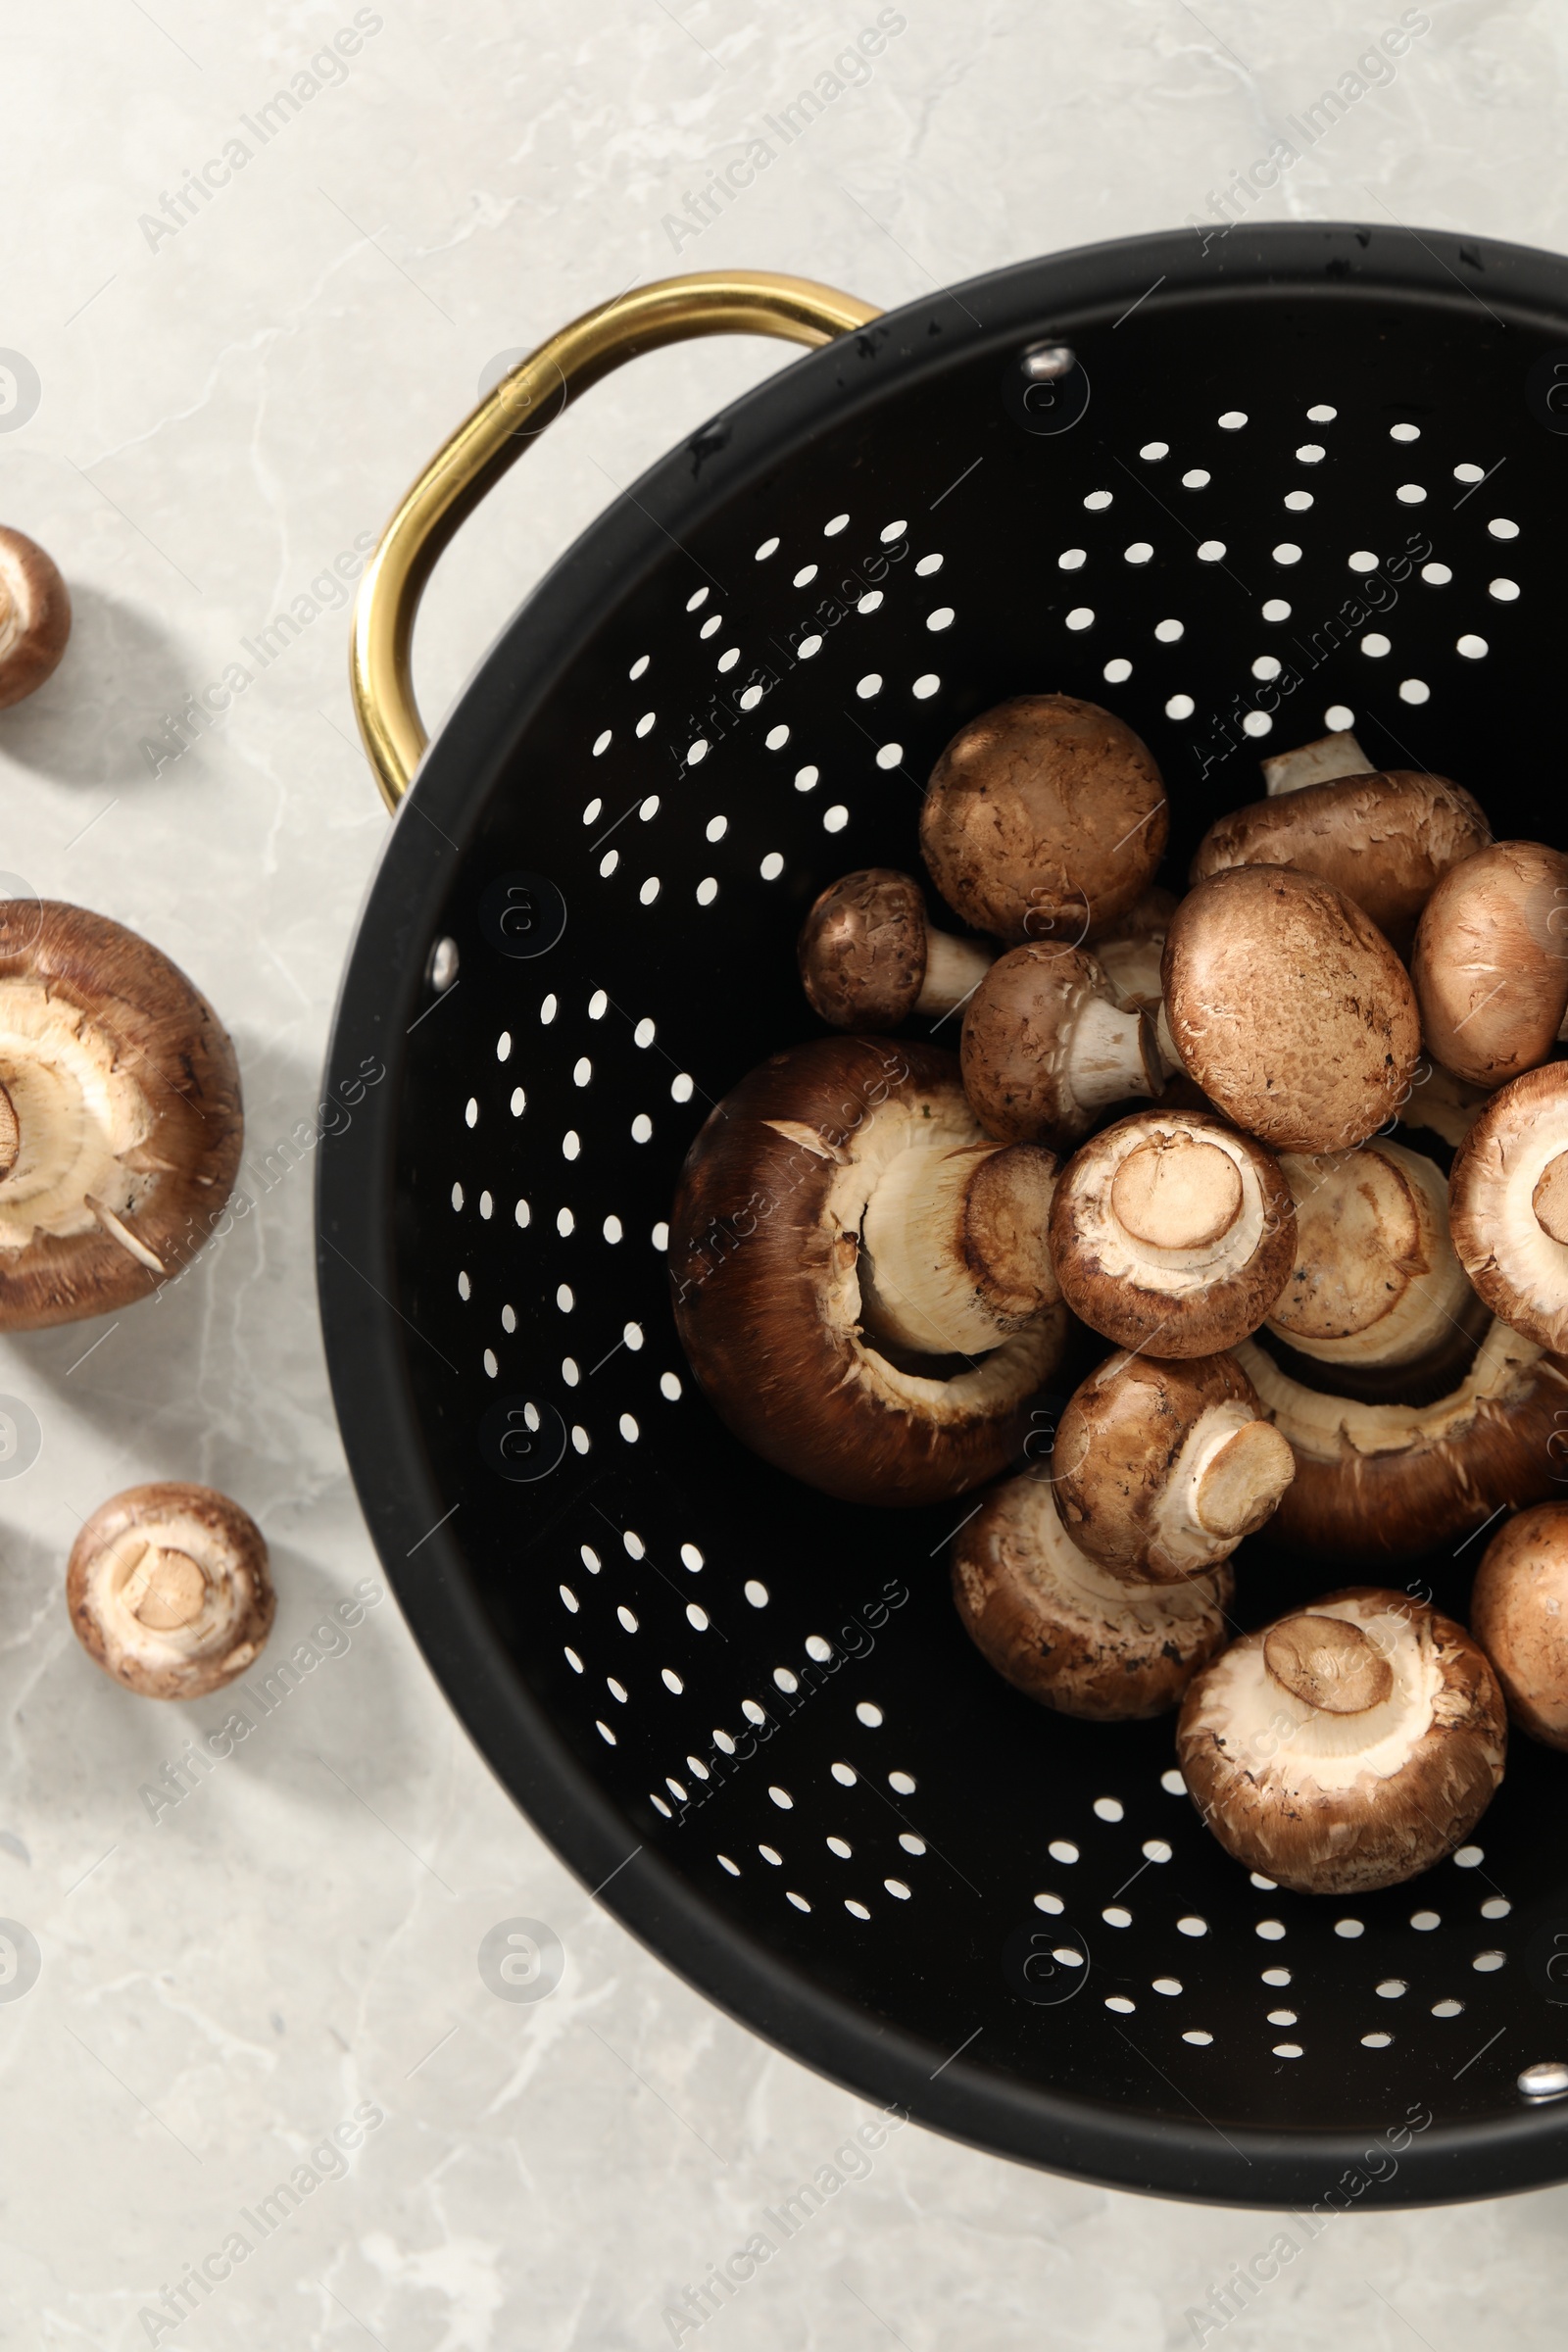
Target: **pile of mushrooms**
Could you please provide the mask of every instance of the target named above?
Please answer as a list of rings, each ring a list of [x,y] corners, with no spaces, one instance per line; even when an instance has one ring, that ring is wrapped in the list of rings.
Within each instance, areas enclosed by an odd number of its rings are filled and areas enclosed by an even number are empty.
[[[1179,1709],[1178,1761],[1202,1817],[1233,1856],[1290,1888],[1334,1894],[1398,1884],[1455,1849],[1501,1783],[1508,1724],[1568,1750],[1568,1503],[1554,1502],[1568,1400],[1568,852],[1493,838],[1483,808],[1450,778],[1373,764],[1348,731],[1264,760],[1264,797],[1210,825],[1177,893],[1160,872],[1171,817],[1156,760],[1123,719],[1072,696],[1020,696],[969,720],[936,760],[918,825],[926,877],[879,866],[834,880],[808,913],[797,953],[807,1005],[828,1029],[747,1076],[710,1116],[685,1161],[669,1225],[675,1317],[698,1382],[732,1432],[782,1472],[861,1505],[943,1503],[989,1485],[951,1545],[956,1613],[982,1656],[1018,1691],[1061,1713],[1105,1723]],[[1473,1632],[1405,1593],[1355,1585],[1261,1625],[1237,1550],[1256,1535],[1322,1567],[1393,1569],[1509,1514],[1476,1575]]]

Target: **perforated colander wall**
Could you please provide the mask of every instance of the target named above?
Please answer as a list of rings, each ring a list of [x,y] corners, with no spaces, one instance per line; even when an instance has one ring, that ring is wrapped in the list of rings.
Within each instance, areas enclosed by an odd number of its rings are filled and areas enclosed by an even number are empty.
[[[765,1467],[725,1431],[696,1389],[674,1335],[662,1250],[676,1172],[701,1120],[746,1070],[778,1047],[818,1033],[794,980],[793,938],[810,898],[836,874],[870,861],[915,867],[920,789],[956,726],[1011,692],[1061,690],[1105,703],[1145,736],[1166,771],[1174,883],[1213,816],[1260,793],[1259,755],[1352,724],[1373,761],[1444,771],[1469,786],[1499,833],[1563,839],[1552,559],[1561,539],[1567,443],[1530,407],[1529,369],[1568,329],[1516,309],[1520,284],[1364,232],[1285,232],[1202,256],[1168,239],[1019,271],[905,314],[820,356],[699,435],[591,534],[522,613],[478,675],[405,813],[367,916],[332,1066],[350,1066],[373,1036],[393,1073],[328,1157],[322,1268],[334,1375],[355,1467],[390,1568],[461,1708],[496,1752],[462,1644],[494,1644],[573,1763],[711,1936],[763,1952],[838,2001],[850,2032],[920,2037],[958,2104],[935,2120],[983,2132],[962,2102],[1042,2095],[1005,2144],[1046,2160],[1140,2176],[1092,2148],[1092,2117],[1129,2113],[1194,2139],[1175,2171],[1152,2156],[1146,2178],[1241,2198],[1311,2185],[1310,2132],[1379,2133],[1420,2115],[1428,2142],[1523,2117],[1519,2069],[1568,2052],[1554,1954],[1568,1951],[1568,1871],[1545,1827],[1564,1791],[1565,1763],[1516,1740],[1504,1790],[1466,1848],[1411,1887],[1338,1905],[1288,1896],[1236,1867],[1201,1829],[1172,1770],[1171,1725],[1090,1728],[1052,1717],[1001,1685],[966,1642],[947,1595],[947,1541],[970,1508],[858,1512]],[[1046,335],[1070,342],[1088,378],[1088,409],[1066,430],[1020,423],[1017,355]],[[1238,1558],[1237,1616],[1250,1626],[1359,1573],[1251,1544]],[[1484,1539],[1409,1571],[1410,1586],[1459,1614]],[[442,1631],[452,1579],[479,1596],[485,1630]],[[1291,2156],[1255,2159],[1248,2134],[1299,2134]],[[1090,2139],[1063,2136],[1055,2100],[1083,2102]],[[668,1929],[671,1955],[747,2008]],[[1407,292],[1374,282],[1381,267],[1409,270]]]

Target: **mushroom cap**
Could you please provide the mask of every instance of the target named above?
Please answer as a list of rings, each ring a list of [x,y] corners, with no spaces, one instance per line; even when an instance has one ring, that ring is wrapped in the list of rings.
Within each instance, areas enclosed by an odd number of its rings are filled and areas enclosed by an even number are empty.
[[[62,659],[71,632],[72,609],[66,582],[50,556],[26,535],[8,527],[0,527],[0,710],[12,706],[31,694],[47,680]]]
[[[1000,956],[971,995],[961,1025],[960,1054],[964,1089],[986,1132],[1003,1142],[1043,1141],[1061,1149],[1088,1131],[1096,1112],[1078,1102],[1073,1090],[1071,1050],[1074,1028],[1088,1004],[1097,1002],[1115,1007],[1115,994],[1094,956],[1072,948],[1022,946]],[[1149,1072],[1152,1047],[1142,1056],[1152,1085],[1158,1074]]]
[[[898,1028],[913,1009],[926,975],[927,926],[922,893],[914,879],[895,869],[871,868],[847,875],[824,890],[814,902],[800,935],[797,957],[803,986],[813,1010],[832,1027],[876,1032]]]
[[[1474,1580],[1470,1608],[1471,1629],[1498,1677],[1513,1722],[1534,1738],[1553,1747],[1568,1750],[1568,1503],[1553,1500],[1525,1510],[1506,1522],[1488,1546]]]
[[[20,1153],[0,1185],[0,1330],[40,1328],[120,1308],[150,1293],[195,1256],[220,1215],[237,1172],[244,1136],[239,1075],[232,1044],[213,1008],[172,962],[138,935],[99,914],[56,902],[0,901],[0,1076],[20,1123]]]
[[[942,898],[975,927],[1014,942],[1081,941],[1112,926],[1149,884],[1167,845],[1168,809],[1161,774],[1150,751],[1132,729],[1100,707],[1063,695],[1036,695],[1006,701],[970,721],[950,742],[933,770],[920,820],[921,852]]]
[[[859,1264],[866,1208],[881,1174],[905,1152],[958,1152],[985,1141],[961,1092],[956,1057],[929,1045],[830,1038],[782,1052],[749,1075],[710,1114],[687,1154],[670,1218],[669,1263],[677,1327],[695,1374],[715,1410],[737,1436],[774,1465],[846,1501],[913,1505],[949,1498],[1001,1472],[1022,1445],[1029,1399],[1058,1358],[1067,1324],[1062,1308],[1050,1307],[984,1355],[950,1368],[946,1357],[892,1359],[864,1333]],[[926,1360],[930,1373],[905,1367]]]
[[[1472,1084],[1494,1088],[1547,1059],[1568,1007],[1568,855],[1540,843],[1508,841],[1482,849],[1447,873],[1429,898],[1417,929],[1411,971],[1427,1046],[1439,1062]]]
[[[1226,1115],[1275,1149],[1323,1152],[1351,1148],[1396,1114],[1420,1055],[1420,1027],[1409,980],[1394,950],[1361,909],[1336,887],[1284,866],[1234,866],[1200,883],[1178,906],[1163,953],[1165,1011],[1175,1048],[1187,1071]]]
[[[1191,1796],[1222,1845],[1239,1862],[1297,1893],[1355,1894],[1404,1883],[1451,1852],[1473,1829],[1503,1778],[1507,1723],[1498,1682],[1479,1645],[1459,1624],[1400,1592],[1354,1587],[1325,1596],[1274,1626],[1246,1635],[1197,1677],[1188,1691],[1177,1730],[1177,1758]],[[1325,1635],[1317,1653],[1346,1701],[1373,1695],[1367,1707],[1320,1706],[1301,1693],[1312,1687],[1313,1623],[1337,1618],[1357,1637],[1342,1650]],[[1368,1675],[1361,1690],[1345,1654],[1351,1650],[1390,1673]]]
[[[1271,1538],[1301,1553],[1383,1567],[1403,1562],[1478,1529],[1502,1506],[1518,1507],[1550,1494],[1555,1463],[1551,1448],[1559,1413],[1568,1407],[1568,1363],[1495,1320],[1489,1329],[1463,1381],[1434,1404],[1375,1403],[1322,1392],[1293,1379],[1255,1340],[1239,1343],[1235,1352],[1267,1411],[1293,1447],[1298,1471],[1271,1523]]]
[[[1389,770],[1319,783],[1243,807],[1219,818],[1203,837],[1190,868],[1193,883],[1241,865],[1287,865],[1334,886],[1357,905],[1400,954],[1408,954],[1421,908],[1444,874],[1492,841],[1486,816],[1468,792],[1444,777],[1407,770]]]
[[[1568,1160],[1568,1063],[1553,1062],[1529,1070],[1500,1089],[1480,1112],[1455,1155],[1449,1178],[1449,1222],[1455,1250],[1473,1286],[1493,1312],[1544,1348],[1568,1353],[1568,1202],[1561,1198]]]
[[[1062,1413],[1054,1447],[1054,1493],[1072,1544],[1115,1577],[1134,1582],[1180,1582],[1225,1558],[1270,1517],[1295,1469],[1290,1447],[1267,1420],[1250,1381],[1228,1353],[1172,1362],[1120,1352],[1102,1361],[1080,1385]],[[1195,1513],[1181,1509],[1196,1476],[1198,1483]]]
[[[244,1508],[214,1489],[166,1481],[132,1488],[104,1502],[84,1525],[69,1556],[67,1596],[73,1627],[87,1653],[113,1679],[148,1697],[195,1699],[227,1684],[250,1665],[267,1640],[275,1609],[267,1544]]]
[[[1051,1498],[1050,1482],[1026,1474],[999,1486],[954,1541],[953,1592],[963,1626],[990,1664],[1014,1687],[1060,1713],[1095,1721],[1146,1719],[1176,1705],[1194,1673],[1223,1646],[1235,1585],[1227,1565],[1169,1584],[1135,1586],[1106,1572],[1072,1544]]]
[[[1275,1160],[1261,1146],[1206,1112],[1162,1109],[1137,1113],[1106,1128],[1080,1148],[1057,1179],[1051,1214],[1050,1246],[1062,1295],[1080,1319],[1123,1348],[1162,1357],[1213,1356],[1259,1327],[1289,1277],[1296,1253],[1295,1202]]]

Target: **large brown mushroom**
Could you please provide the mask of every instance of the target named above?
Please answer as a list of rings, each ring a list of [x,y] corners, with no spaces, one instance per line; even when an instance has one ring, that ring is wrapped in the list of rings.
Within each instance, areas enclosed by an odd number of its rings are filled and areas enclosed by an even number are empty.
[[[922,891],[912,877],[890,868],[872,868],[847,875],[824,890],[812,906],[799,939],[798,959],[803,985],[814,1012],[833,1027],[870,1033],[896,1029],[913,1013],[942,1016],[963,1004],[990,967],[995,952],[989,945],[945,933],[928,923]]]
[[[1455,1250],[1475,1290],[1493,1312],[1544,1348],[1568,1353],[1568,1063],[1554,1062],[1528,1071],[1500,1089],[1477,1116],[1455,1156],[1449,1180],[1449,1215]]]
[[[1144,1011],[1120,1008],[1110,985],[1093,956],[1072,949],[1019,947],[1003,956],[983,977],[969,1001],[962,1024],[960,1051],[965,1091],[986,1131],[1004,1142],[1040,1141],[1064,1149],[1086,1133],[1098,1112],[1116,1102],[1158,1094],[1164,1082],[1152,1024]]]
[[[1418,926],[1411,968],[1427,1047],[1440,1063],[1471,1083],[1492,1089],[1547,1060],[1568,1012],[1568,855],[1540,843],[1509,841],[1486,847],[1451,869],[1432,893]]]
[[[1240,865],[1287,865],[1331,884],[1359,906],[1400,956],[1408,955],[1422,908],[1443,875],[1491,842],[1490,826],[1471,795],[1446,778],[1408,770],[1389,770],[1316,782],[1231,811],[1209,827],[1191,864],[1194,883]]]
[[[130,1489],[106,1501],[85,1524],[73,1547],[68,1568],[67,1596],[73,1627],[87,1652],[111,1679],[146,1696],[164,1699],[195,1699],[226,1685],[250,1665],[267,1640],[276,1607],[265,1540],[249,1513],[220,1492],[201,1486],[168,1481]]]
[[[1358,906],[1332,885],[1283,866],[1238,866],[1199,883],[1177,906],[1164,951],[1161,1033],[1170,1054],[1227,1116],[1276,1150],[1330,1152],[1357,1146],[1397,1113],[1418,1063],[1421,1031],[1409,981],[1393,949]]]
[[[1446,1857],[1467,1838],[1501,1783],[1506,1751],[1506,1716],[1497,1681],[1481,1649],[1460,1625],[1400,1592],[1356,1587],[1335,1592],[1236,1642],[1193,1681],[1176,1733],[1178,1764],[1200,1813],[1226,1850],[1244,1865],[1296,1893],[1352,1895],[1401,1884]]]
[[[1495,1320],[1488,1329],[1462,1380],[1434,1401],[1373,1401],[1305,1386],[1251,1339],[1236,1345],[1237,1359],[1296,1455],[1297,1473],[1271,1525],[1271,1537],[1305,1554],[1386,1566],[1457,1542],[1506,1505],[1519,1507],[1550,1494],[1554,1464],[1548,1448],[1568,1397],[1568,1363]]]
[[[72,627],[72,607],[66,583],[54,562],[43,549],[20,531],[0,525],[0,710],[12,706],[37,690],[53,672],[63,657]]]
[[[1146,745],[1128,726],[1098,706],[1057,694],[1017,697],[974,718],[952,739],[934,768],[920,818],[920,843],[926,863],[942,897],[971,925],[1014,943],[1079,943],[1111,928],[1150,884],[1167,844],[1168,808],[1159,769]]]
[[[1174,1362],[1120,1352],[1106,1359],[1079,1386],[1064,1410],[1055,1436],[1054,1493],[1072,1543],[1112,1575],[1142,1583],[1178,1581],[1218,1564],[1269,1520],[1295,1472],[1292,1448],[1265,1416],[1249,1380],[1228,1353]]]
[[[1470,1627],[1498,1676],[1512,1720],[1529,1735],[1552,1747],[1568,1750],[1568,1503],[1552,1501],[1525,1510],[1508,1521],[1488,1545],[1472,1586]]]
[[[1026,1474],[999,1486],[954,1540],[953,1587],[959,1617],[982,1654],[1006,1681],[1038,1701],[1067,1715],[1100,1722],[1151,1718],[1176,1705],[1194,1674],[1224,1645],[1234,1587],[1227,1565],[1168,1583],[1136,1586],[1104,1570],[1073,1544],[1051,1498],[1050,1482]]]
[[[149,1293],[196,1254],[220,1217],[237,1171],[243,1137],[238,1070],[232,1045],[212,1007],[177,968],[148,942],[101,915],[54,902],[0,901],[0,1329],[32,1329],[117,1309]]]
[[[1134,1114],[1102,1131],[1079,1150],[1057,1180],[1051,1210],[1050,1247],[1062,1296],[1082,1321],[1122,1347],[1161,1357],[1212,1356],[1258,1327],[1279,1296],[1295,1259],[1295,1212],[1290,1192],[1273,1158],[1262,1147],[1205,1112],[1161,1109]]]
[[[1003,1469],[1023,1441],[1028,1400],[1058,1359],[1067,1326],[1044,1242],[1054,1159],[1034,1146],[1000,1147],[982,1134],[963,1097],[956,1057],[932,1046],[832,1038],[782,1052],[749,1076],[711,1112],[686,1157],[670,1221],[669,1259],[677,1326],[695,1374],[717,1412],[759,1454],[807,1482],[846,1500],[912,1505],[954,1496]]]

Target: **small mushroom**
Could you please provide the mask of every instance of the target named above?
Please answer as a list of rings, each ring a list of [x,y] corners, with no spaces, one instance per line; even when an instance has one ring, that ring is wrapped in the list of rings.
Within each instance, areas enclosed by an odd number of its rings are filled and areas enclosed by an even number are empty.
[[[992,965],[993,947],[939,931],[928,923],[921,889],[912,878],[892,868],[871,868],[846,876],[821,893],[808,913],[797,947],[801,980],[813,1010],[832,1027],[864,1033],[896,1029],[914,1012],[940,1017],[961,1005]]]
[[[33,1329],[118,1309],[152,1291],[195,1255],[220,1215],[237,1172],[243,1135],[238,1070],[231,1043],[212,1007],[177,968],[144,939],[100,915],[57,902],[8,901],[0,909],[0,1329]]]
[[[1067,1328],[1044,1243],[1054,1160],[1032,1145],[1003,1149],[982,1134],[962,1093],[956,1056],[930,1046],[830,1038],[781,1053],[750,1075],[710,1114],[688,1153],[670,1218],[669,1259],[677,1326],[695,1374],[717,1413],[740,1438],[776,1466],[844,1500],[911,1505],[951,1497],[1002,1470],[1022,1443],[1028,1400],[1058,1359]]]
[[[1225,1643],[1234,1581],[1227,1566],[1169,1583],[1133,1585],[1099,1566],[1072,1543],[1053,1502],[1049,1483],[1026,1474],[997,1487],[954,1541],[953,1588],[959,1616],[980,1652],[1004,1679],[1029,1696],[1063,1714],[1100,1722],[1150,1718],[1175,1707],[1193,1676]]]
[[[1277,797],[1348,776],[1362,776],[1372,771],[1370,764],[1351,731],[1334,731],[1301,747],[1262,759],[1261,764],[1267,795]]]
[[[1353,1148],[1397,1114],[1417,1065],[1421,1031],[1409,980],[1392,948],[1358,906],[1332,885],[1283,866],[1234,867],[1199,883],[1177,906],[1164,951],[1161,1033],[1170,1054],[1224,1114],[1276,1150],[1318,1152]]]
[[[1427,1046],[1438,1061],[1466,1081],[1492,1089],[1547,1060],[1568,1011],[1568,855],[1538,843],[1509,841],[1483,848],[1451,870],[1431,894],[1417,929],[1411,971]]]
[[[1054,1445],[1054,1491],[1064,1525],[1075,1545],[1114,1576],[1137,1582],[1177,1582],[1218,1564],[1269,1520],[1295,1472],[1292,1448],[1263,1414],[1257,1396],[1234,1359],[1225,1353],[1176,1362],[1121,1353],[1108,1357],[1079,1386],[1062,1414]]]
[[[1173,893],[1156,886],[1147,890],[1117,921],[1114,930],[1097,940],[1094,955],[1119,1007],[1155,1013],[1162,996],[1161,960],[1164,943],[1177,901]]]
[[[83,1527],[69,1557],[67,1595],[73,1627],[87,1653],[111,1678],[145,1696],[164,1699],[197,1698],[228,1684],[256,1658],[268,1637],[276,1607],[266,1542],[251,1516],[233,1500],[208,1487],[169,1481],[129,1489],[101,1505]]]
[[[1045,1140],[1056,1148],[1069,1145],[1087,1132],[1098,1112],[1116,1102],[1156,1095],[1164,1082],[1151,1022],[1143,1011],[1119,1008],[1112,989],[1094,957],[1076,949],[1023,946],[1006,953],[990,968],[971,997],[962,1023],[960,1047],[964,1088],[986,1132],[1004,1142]]]
[[[1518,1507],[1544,1497],[1551,1491],[1556,1418],[1568,1404],[1568,1365],[1497,1320],[1488,1328],[1462,1380],[1433,1402],[1372,1401],[1324,1392],[1295,1378],[1254,1340],[1239,1342],[1234,1352],[1268,1413],[1293,1447],[1298,1470],[1271,1526],[1271,1537],[1305,1554],[1387,1566],[1455,1543],[1505,1506]]]
[[[12,706],[36,691],[55,670],[64,654],[72,627],[72,607],[66,583],[54,562],[43,549],[20,531],[0,525],[0,710]]]
[[[1298,1353],[1336,1367],[1347,1381],[1374,1374],[1374,1391],[1387,1388],[1389,1374],[1418,1366],[1427,1381],[1446,1366],[1452,1386],[1463,1374],[1489,1321],[1449,1240],[1446,1178],[1431,1158],[1381,1137],[1349,1152],[1315,1155],[1281,1154],[1279,1163],[1296,1202],[1297,1251],[1295,1266],[1264,1327]]]
[[[1527,1071],[1494,1094],[1475,1120],[1454,1158],[1449,1181],[1449,1217],[1456,1254],[1477,1293],[1493,1312],[1544,1348],[1568,1353],[1568,1063],[1553,1062]]]
[[[1287,1281],[1296,1255],[1295,1212],[1289,1189],[1274,1160],[1263,1148],[1205,1112],[1162,1109],[1135,1114],[1102,1131],[1079,1150],[1057,1179],[1051,1211],[1050,1246],[1062,1295],[1081,1320],[1124,1348],[1163,1357],[1211,1356],[1258,1327]]]
[[[1014,943],[1080,942],[1113,927],[1149,885],[1165,850],[1169,811],[1160,773],[1148,748],[1129,727],[1100,707],[1062,695],[1038,695],[1006,701],[968,723],[950,742],[933,770],[920,818],[920,844],[927,866],[943,898],[971,925]]]
[[[1446,778],[1410,770],[1390,770],[1311,783],[1229,812],[1209,827],[1191,864],[1194,883],[1240,865],[1287,865],[1334,886],[1358,905],[1400,956],[1408,956],[1422,908],[1444,875],[1492,841],[1486,818],[1471,795]]]
[[[1296,1893],[1353,1895],[1404,1883],[1452,1852],[1472,1831],[1503,1779],[1507,1730],[1502,1694],[1486,1655],[1459,1624],[1402,1593],[1366,1587],[1337,1592],[1237,1642],[1193,1681],[1177,1730],[1177,1757],[1187,1788],[1209,1829],[1235,1860]]]
[[[1470,1608],[1470,1628],[1495,1670],[1513,1722],[1534,1738],[1556,1749],[1568,1749],[1568,1502],[1542,1503],[1511,1518],[1489,1544],[1474,1580]]]

